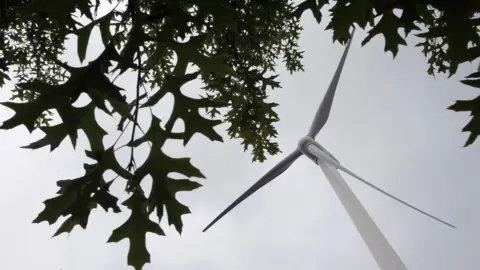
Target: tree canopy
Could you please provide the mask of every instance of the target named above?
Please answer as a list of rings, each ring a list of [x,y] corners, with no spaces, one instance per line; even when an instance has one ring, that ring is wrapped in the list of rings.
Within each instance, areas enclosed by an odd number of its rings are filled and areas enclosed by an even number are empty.
[[[0,5],[0,87],[10,80],[14,82],[12,99],[1,103],[16,113],[1,124],[0,128],[7,130],[23,125],[31,132],[40,129],[45,137],[26,146],[29,150],[48,147],[53,151],[68,137],[75,148],[80,130],[86,135],[90,146],[84,153],[92,161],[84,165],[85,173],[77,178],[57,181],[59,189],[56,196],[45,201],[45,208],[34,221],[52,224],[64,218],[55,235],[70,231],[77,225],[86,229],[90,213],[96,206],[118,213],[122,211],[116,196],[109,191],[110,184],[120,178],[126,180],[125,190],[129,198],[121,204],[130,210],[130,217],[109,235],[108,243],[129,239],[128,264],[138,270],[151,260],[145,244],[147,232],[165,235],[159,224],[150,218],[154,214],[161,220],[166,217],[178,232],[182,232],[182,216],[189,213],[189,208],[175,198],[178,192],[195,190],[201,186],[194,178],[203,178],[201,171],[190,163],[189,158],[171,158],[161,149],[167,140],[182,140],[185,146],[197,132],[214,141],[223,141],[214,128],[221,123],[229,123],[228,136],[241,140],[245,150],[251,150],[253,161],[264,161],[268,155],[276,155],[279,151],[274,123],[280,120],[274,109],[278,104],[266,102],[269,90],[281,87],[276,70],[279,59],[291,73],[304,70],[301,62],[303,54],[298,42],[302,29],[300,17],[313,15],[319,24],[328,14],[330,20],[326,30],[331,31],[334,42],[346,43],[353,27],[368,29],[368,34],[361,44],[366,44],[377,35],[385,38],[385,51],[397,56],[400,46],[407,46],[406,35],[415,34],[421,41],[414,46],[421,47],[429,65],[427,73],[454,75],[462,63],[474,61],[480,56],[479,18],[480,2],[472,0],[455,1],[443,0],[335,0],[207,0],[1,0]],[[480,96],[472,100],[457,101],[450,110],[471,112],[472,118],[463,130],[471,133],[465,145],[471,145],[480,133]],[[95,116],[99,111],[118,121],[121,136],[131,136],[128,145],[105,145],[102,138],[110,132],[99,125]],[[102,53],[92,61],[84,63],[92,29],[99,29],[104,47]],[[66,49],[66,41],[76,35],[78,56],[83,65],[76,67],[60,60]],[[170,119],[161,119],[150,110],[168,94],[175,98]],[[181,93],[182,86],[194,80],[202,80],[204,96],[196,100]],[[128,71],[137,73],[136,88],[123,90],[114,80]],[[149,144],[150,151],[146,161],[137,166],[133,151],[142,144]],[[131,148],[131,156],[127,166],[121,166],[114,153],[121,147]],[[149,110],[152,115],[151,125],[145,131],[138,123],[139,110]],[[463,83],[480,89],[480,69],[466,77]],[[149,175],[152,179],[151,192],[147,195],[139,184]],[[81,108],[73,105],[82,94],[89,96],[90,102]],[[185,127],[183,132],[172,132],[176,120],[183,120]],[[118,176],[107,181],[103,175],[110,170]],[[98,9],[111,8],[105,15],[98,16]],[[174,179],[170,173],[181,173],[185,179]],[[127,100],[126,91],[134,93],[135,99]],[[202,110],[208,112],[208,119],[201,115]]]

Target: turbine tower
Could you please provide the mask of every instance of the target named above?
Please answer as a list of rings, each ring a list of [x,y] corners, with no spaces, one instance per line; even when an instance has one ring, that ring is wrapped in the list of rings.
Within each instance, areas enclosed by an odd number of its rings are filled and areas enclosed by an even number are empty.
[[[353,35],[354,29],[347,44],[333,77],[322,101],[315,115],[307,135],[299,140],[297,149],[296,149],[276,165],[255,183],[245,192],[214,219],[203,231],[203,233],[244,200],[288,169],[303,154],[320,166],[333,189],[364,241],[374,258],[380,269],[385,270],[406,270],[407,268],[393,248],[342,177],[338,170],[345,172],[354,178],[371,187],[385,195],[426,216],[451,227],[455,228],[454,226],[408,203],[383,190],[360,177],[341,165],[339,161],[314,139],[324,126],[328,119],[336,90],[347,56],[352,40]]]

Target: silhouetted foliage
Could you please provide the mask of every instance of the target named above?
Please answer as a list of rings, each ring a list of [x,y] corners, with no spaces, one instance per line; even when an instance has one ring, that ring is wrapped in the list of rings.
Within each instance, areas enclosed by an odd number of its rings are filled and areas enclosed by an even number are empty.
[[[132,211],[128,220],[113,231],[108,241],[115,242],[129,238],[128,264],[138,270],[151,259],[145,244],[146,232],[165,235],[160,225],[149,218],[154,211],[160,220],[166,215],[170,224],[181,234],[183,225],[181,216],[190,213],[189,209],[175,198],[177,192],[193,190],[201,186],[192,177],[203,178],[202,173],[190,163],[189,158],[171,158],[161,150],[167,140],[182,140],[185,146],[195,133],[199,133],[214,141],[223,141],[213,127],[223,122],[230,123],[228,135],[242,140],[245,150],[251,149],[254,162],[279,152],[274,124],[279,120],[274,108],[278,104],[266,102],[267,90],[281,87],[274,70],[279,58],[290,72],[302,71],[302,52],[297,46],[301,31],[300,18],[305,11],[310,11],[319,23],[327,12],[332,17],[327,29],[333,31],[333,40],[344,44],[350,37],[350,31],[353,26],[370,29],[363,45],[379,34],[385,37],[385,51],[396,55],[401,45],[406,45],[405,37],[398,33],[401,27],[406,35],[413,32],[422,41],[415,46],[421,46],[430,66],[427,72],[432,75],[439,73],[455,74],[460,64],[477,59],[480,55],[478,30],[480,25],[479,1],[419,0],[360,1],[356,0],[307,0],[296,4],[291,0],[15,0],[0,0],[0,87],[11,78],[15,81],[12,100],[1,103],[16,113],[1,125],[1,129],[10,129],[23,125],[31,132],[37,128],[44,132],[44,137],[25,148],[37,149],[48,145],[53,152],[67,136],[75,147],[79,129],[86,134],[91,148],[85,152],[93,163],[84,165],[85,174],[75,179],[58,181],[58,195],[45,201],[45,208],[34,221],[54,224],[61,216],[66,218],[55,235],[71,231],[77,224],[86,229],[90,212],[99,205],[107,211],[121,212],[117,198],[108,191],[114,179],[126,179],[125,191],[131,196],[122,204]],[[115,158],[116,144],[105,146],[102,139],[109,133],[98,125],[95,115],[99,110],[117,120],[119,130],[131,132],[131,141],[125,146],[132,149],[129,165],[123,168]],[[77,68],[59,60],[65,52],[65,45],[69,35],[76,35],[78,56],[82,63],[85,59],[91,33],[94,28],[100,29],[104,49],[98,58]],[[174,95],[173,112],[164,125],[153,113],[150,128],[144,132],[137,123],[139,111],[153,107],[168,94]],[[470,101],[459,101],[449,108],[456,111],[471,111],[473,118],[463,130],[471,132],[467,145],[472,144],[480,132],[480,96]],[[180,92],[182,85],[197,79],[204,84],[205,96],[194,100]],[[123,89],[114,83],[113,78],[127,71],[137,72],[136,89]],[[150,144],[150,152],[145,162],[138,167],[135,162],[134,149],[144,143]],[[480,89],[480,72],[475,72],[461,82]],[[140,184],[147,175],[153,179],[150,194],[145,194]],[[89,96],[91,102],[83,107],[72,106],[83,93]],[[186,126],[183,132],[173,132],[172,127],[180,118]],[[110,169],[119,177],[108,181],[103,176]],[[135,92],[135,100],[125,100],[124,91]],[[172,172],[183,174],[187,179],[180,180],[169,177]],[[97,10],[112,7],[104,16],[97,16]],[[200,116],[200,110],[207,110],[210,119]],[[51,124],[51,119],[60,119],[60,124]]]

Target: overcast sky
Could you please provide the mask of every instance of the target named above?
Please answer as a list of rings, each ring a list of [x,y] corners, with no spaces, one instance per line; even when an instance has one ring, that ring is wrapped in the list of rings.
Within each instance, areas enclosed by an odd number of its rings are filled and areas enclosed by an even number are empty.
[[[468,136],[460,130],[469,120],[469,114],[445,110],[456,100],[476,97],[477,90],[462,85],[455,79],[428,76],[426,61],[417,47],[402,48],[397,58],[383,52],[384,40],[378,36],[364,48],[360,44],[366,32],[357,31],[337,92],[330,119],[317,139],[349,169],[399,197],[457,226],[452,229],[410,210],[347,176],[345,178],[390,242],[410,269],[474,270],[479,268],[480,227],[480,185],[478,161],[480,157],[480,141],[466,149],[462,147]],[[198,180],[205,186],[194,192],[181,194],[178,199],[191,207],[193,214],[184,217],[184,232],[181,237],[171,228],[167,230],[167,237],[148,235],[147,244],[153,261],[143,269],[196,270],[262,270],[266,269],[289,270],[293,269],[360,270],[378,269],[372,257],[319,168],[303,156],[283,175],[243,203],[206,233],[201,232],[202,228],[239,195],[282,158],[282,154],[270,158],[265,162],[252,164],[250,153],[243,153],[240,141],[225,139],[225,143],[213,143],[197,134],[185,150],[180,143],[170,143],[165,151],[174,157],[191,156],[193,164],[200,168],[209,180]],[[0,178],[3,184],[0,190],[0,269],[74,270],[129,269],[126,260],[128,240],[112,244],[105,243],[113,229],[117,227],[128,217],[128,210],[119,215],[107,214],[99,208],[93,212],[86,232],[76,227],[72,234],[51,238],[60,223],[52,226],[30,223],[44,207],[42,202],[57,191],[56,180],[79,177],[83,172],[85,142],[81,141],[77,152],[73,152],[69,140],[64,141],[59,149],[50,154],[47,147],[36,151],[19,149],[42,134],[30,135],[23,127],[8,131],[0,131]],[[295,148],[298,140],[307,130],[316,108],[321,100],[343,50],[341,45],[331,43],[331,32],[324,32],[325,24],[317,26],[310,13],[304,16],[301,46],[305,51],[305,72],[290,75],[280,68],[282,88],[271,94],[271,100],[280,104],[277,110],[282,120],[277,125],[281,150],[286,154]],[[88,54],[91,60],[99,53],[99,34],[94,32]],[[160,116],[169,116],[168,98],[155,112]],[[135,78],[128,76],[119,80],[121,86],[132,89]],[[199,92],[199,84],[191,83],[184,90],[194,96]],[[117,181],[112,188],[116,194],[121,194],[125,182]],[[13,112],[0,107],[0,121],[7,119]],[[102,120],[102,126],[114,131],[115,122]],[[66,57],[74,63],[78,63],[74,49]],[[465,76],[474,66],[466,65],[459,73]],[[141,121],[149,123],[148,115],[144,111]],[[0,99],[4,100],[9,94],[2,90]],[[217,129],[224,135],[225,124]],[[143,146],[140,155],[145,155],[147,148]],[[112,141],[115,133],[106,140]],[[183,128],[180,122],[175,128]]]

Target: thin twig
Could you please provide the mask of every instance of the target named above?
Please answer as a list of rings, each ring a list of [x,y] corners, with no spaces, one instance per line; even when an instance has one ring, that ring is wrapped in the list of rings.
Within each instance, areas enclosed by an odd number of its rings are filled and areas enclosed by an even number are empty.
[[[133,143],[135,136],[136,127],[138,126],[138,122],[139,102],[140,91],[141,79],[141,54],[140,49],[137,49],[138,65],[137,79],[136,92],[135,113],[134,111],[134,125],[132,130],[132,134],[131,138],[130,143]],[[131,154],[130,161],[128,165],[129,170],[135,167],[135,163],[134,154],[135,147],[131,147]]]
[[[149,98],[148,92],[144,84],[142,84],[142,86],[145,92],[145,94],[147,98],[148,101],[150,97]],[[149,109],[152,117],[154,116],[153,111],[151,107],[152,106],[148,106]],[[152,149],[152,145],[150,141],[148,141],[148,146],[149,144],[150,149]],[[142,131],[144,134],[146,133]]]
[[[129,121],[124,128],[120,134],[117,138],[113,145],[113,147],[117,144],[119,140],[126,130],[130,124],[131,122],[132,121],[128,120]],[[123,146],[116,149],[113,150],[116,151],[123,147]]]

